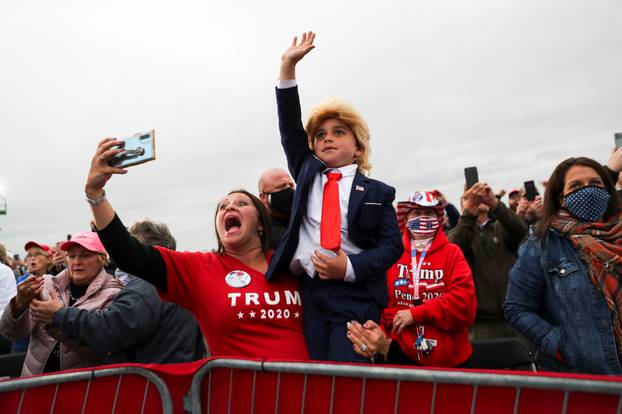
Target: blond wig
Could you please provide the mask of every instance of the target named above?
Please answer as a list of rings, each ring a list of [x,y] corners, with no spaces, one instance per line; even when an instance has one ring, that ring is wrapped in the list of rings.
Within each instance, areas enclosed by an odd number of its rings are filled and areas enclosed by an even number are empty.
[[[367,124],[355,108],[351,105],[335,98],[330,98],[320,103],[311,109],[308,120],[305,127],[308,139],[308,145],[312,151],[314,148],[315,134],[323,122],[328,119],[336,119],[346,124],[351,130],[355,138],[357,146],[361,150],[362,154],[359,158],[355,159],[358,169],[368,175],[371,169],[370,156],[371,149],[369,144],[370,138],[369,129]]]

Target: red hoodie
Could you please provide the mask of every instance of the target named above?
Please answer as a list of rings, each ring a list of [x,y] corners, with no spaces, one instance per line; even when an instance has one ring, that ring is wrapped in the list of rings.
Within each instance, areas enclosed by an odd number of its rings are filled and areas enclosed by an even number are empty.
[[[382,316],[382,324],[387,333],[391,331],[393,318],[398,311],[410,308],[414,323],[405,328],[400,335],[391,333],[392,339],[398,343],[402,351],[417,364],[429,366],[455,366],[463,363],[472,355],[472,348],[468,338],[468,329],[474,321],[476,310],[476,298],[474,285],[470,269],[461,251],[457,245],[449,242],[444,233],[438,230],[420,268],[420,289],[422,304],[413,307],[413,295],[410,232],[403,232],[404,254],[387,272],[389,303]],[[436,340],[436,345],[428,356],[414,348],[417,337],[417,330],[421,325],[424,329],[424,337],[429,340]]]

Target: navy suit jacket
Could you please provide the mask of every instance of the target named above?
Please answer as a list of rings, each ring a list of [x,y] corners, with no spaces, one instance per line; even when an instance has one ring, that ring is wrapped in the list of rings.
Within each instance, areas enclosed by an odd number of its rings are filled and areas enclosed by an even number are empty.
[[[403,252],[403,246],[394,208],[395,189],[379,181],[368,178],[357,171],[353,181],[348,207],[348,230],[350,240],[364,251],[348,256],[356,276],[356,284],[364,285],[379,305],[386,307],[387,301],[386,270],[400,258]],[[272,258],[265,276],[269,279],[276,273],[287,272],[299,242],[299,232],[304,214],[306,215],[309,192],[315,176],[320,171],[327,167],[309,148],[307,136],[301,121],[301,111],[297,87],[276,90],[280,133],[290,172],[297,184],[288,229]]]

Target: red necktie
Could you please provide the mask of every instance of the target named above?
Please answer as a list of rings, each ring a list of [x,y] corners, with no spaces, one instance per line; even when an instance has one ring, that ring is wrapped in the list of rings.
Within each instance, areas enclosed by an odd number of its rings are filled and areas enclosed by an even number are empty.
[[[339,181],[342,177],[341,172],[327,172],[328,181],[324,184],[320,230],[320,246],[328,250],[336,251],[340,249],[340,220],[341,216],[340,212]]]

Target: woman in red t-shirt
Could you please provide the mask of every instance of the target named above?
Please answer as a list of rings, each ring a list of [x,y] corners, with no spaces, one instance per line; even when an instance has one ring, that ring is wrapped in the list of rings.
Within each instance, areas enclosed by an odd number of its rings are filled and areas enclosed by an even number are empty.
[[[243,190],[232,191],[219,202],[215,217],[215,223],[218,245],[218,252],[178,252],[159,247],[149,247],[131,237],[105,196],[104,185],[113,174],[124,174],[126,170],[109,166],[108,160],[123,150],[112,147],[122,145],[121,141],[109,138],[101,141],[93,158],[85,187],[86,197],[92,208],[95,226],[106,249],[118,267],[155,285],[159,290],[163,298],[186,308],[193,312],[207,341],[212,356],[236,356],[304,360],[309,358],[302,330],[302,304],[296,279],[281,274],[267,282],[264,275],[271,257],[269,249],[269,216],[262,202],[251,194]]]
[[[356,322],[350,323],[348,335],[358,353],[379,362],[433,366],[456,366],[464,364],[471,357],[472,349],[468,337],[468,329],[475,317],[476,301],[474,285],[470,269],[458,246],[448,241],[441,229],[444,222],[444,207],[434,192],[416,192],[406,201],[398,203],[397,216],[402,232],[405,251],[400,259],[387,272],[389,305],[384,311],[381,323],[382,329],[371,321],[366,322],[365,327]]]

